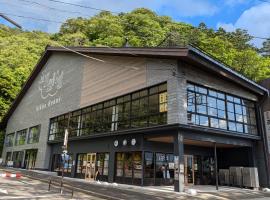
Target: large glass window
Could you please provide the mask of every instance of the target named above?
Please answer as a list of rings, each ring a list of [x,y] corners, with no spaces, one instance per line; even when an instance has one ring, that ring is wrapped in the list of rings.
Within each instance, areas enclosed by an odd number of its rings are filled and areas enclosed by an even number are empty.
[[[144,177],[147,178],[154,178],[154,154],[151,152],[145,152],[144,155],[145,159],[144,157]]]
[[[24,145],[26,140],[27,129],[23,129],[25,130],[18,131],[16,134],[15,146],[16,145]]]
[[[122,177],[134,179],[141,179],[142,177],[142,157],[141,152],[126,152],[124,153],[116,153],[116,177]]]
[[[96,165],[97,167],[98,172],[98,176],[108,176],[109,159],[109,153],[97,153]]]
[[[12,155],[13,167],[19,168],[22,167],[22,164],[24,152],[22,151],[15,151],[15,153],[14,151]]]
[[[49,140],[56,140],[63,139],[65,130],[68,126],[68,120],[69,116],[70,115],[67,114],[51,119],[50,124],[50,129]]]
[[[11,133],[6,135],[5,143],[6,147],[12,147],[13,145],[15,133]]]
[[[225,93],[200,86],[188,82],[187,89],[188,120],[190,124],[192,124],[227,130],[236,132],[241,133],[253,134],[257,134],[257,129],[254,102],[247,100],[231,95]]]
[[[69,137],[74,137],[119,130],[134,128],[145,127],[163,124],[167,124],[167,84],[163,83],[155,86],[132,93],[113,99],[87,107],[77,111],[75,111],[70,114],[65,114],[51,119],[50,124],[49,140],[56,140],[63,139],[65,129],[68,125],[68,119],[70,119],[69,124],[71,132]]]
[[[77,163],[76,172],[77,176],[81,177],[79,178],[83,178],[85,177],[86,167],[87,161],[86,157],[87,159],[87,154],[85,153],[81,154],[78,154],[77,157]]]
[[[29,129],[28,140],[28,144],[35,143],[37,143],[39,140],[40,129],[40,125],[32,127]]]

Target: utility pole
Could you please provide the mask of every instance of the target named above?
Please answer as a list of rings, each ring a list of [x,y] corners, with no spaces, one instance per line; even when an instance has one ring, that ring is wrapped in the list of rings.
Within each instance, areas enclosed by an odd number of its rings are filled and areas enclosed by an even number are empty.
[[[17,23],[3,14],[1,13],[0,12],[0,17],[4,19],[12,24],[20,29],[22,29],[22,27]]]

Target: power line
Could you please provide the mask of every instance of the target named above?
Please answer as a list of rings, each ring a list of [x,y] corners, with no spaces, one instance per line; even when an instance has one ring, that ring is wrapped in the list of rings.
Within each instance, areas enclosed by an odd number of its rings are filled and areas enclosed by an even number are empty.
[[[73,11],[62,9],[57,8],[48,6],[44,4],[39,3],[34,1],[24,0],[16,0],[19,1],[26,2],[31,4],[34,5],[41,6],[39,7],[45,8],[51,10],[53,10],[65,13],[81,14],[89,17],[91,16],[84,13],[77,11]]]
[[[6,13],[0,12],[0,14],[4,15],[17,17],[21,18],[30,19],[38,21],[50,22],[54,23],[63,24],[64,22],[52,20],[45,19],[32,17],[28,16],[18,15],[10,13]]]
[[[110,13],[120,14],[120,12],[118,12],[107,10],[94,7],[87,6],[79,4],[71,3],[58,0],[47,0],[52,2],[59,3],[69,5],[78,7],[94,10],[99,11],[112,12]]]

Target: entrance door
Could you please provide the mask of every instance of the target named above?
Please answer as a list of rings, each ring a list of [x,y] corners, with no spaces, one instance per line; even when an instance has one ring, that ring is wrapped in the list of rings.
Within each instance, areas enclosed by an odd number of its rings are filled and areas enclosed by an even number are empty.
[[[185,183],[186,185],[193,184],[194,184],[194,160],[193,155],[184,155],[184,177]]]
[[[35,168],[35,164],[37,155],[37,151],[39,150],[35,149],[29,149],[31,150],[26,150],[25,157],[25,162],[24,167],[27,169],[33,169]]]
[[[87,161],[86,170],[85,179],[94,180],[95,180],[96,176],[95,172],[96,173],[95,165],[96,167],[96,153],[88,153],[87,156]]]

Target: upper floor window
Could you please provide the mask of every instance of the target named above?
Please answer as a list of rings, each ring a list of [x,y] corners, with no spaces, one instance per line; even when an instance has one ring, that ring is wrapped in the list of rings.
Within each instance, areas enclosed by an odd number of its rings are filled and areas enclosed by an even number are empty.
[[[26,140],[27,129],[23,129],[23,130],[17,132],[16,135],[15,145],[24,145]]]
[[[253,134],[257,134],[257,129],[254,102],[231,95],[194,84],[188,83],[187,87],[188,121],[191,124],[193,124],[232,131],[242,133]]]
[[[62,139],[64,135],[64,130],[69,124],[70,132],[70,137],[75,137],[85,135],[89,135],[102,132],[121,130],[131,128],[145,127],[150,126],[163,124],[167,123],[167,83],[163,83],[158,85],[154,86],[135,92],[122,96],[103,102],[75,111],[69,114],[65,114],[51,119],[50,126],[49,140]]]
[[[29,130],[28,139],[27,143],[29,144],[36,143],[39,141],[40,129],[40,125],[36,125],[38,126],[31,127]]]
[[[13,145],[15,133],[11,133],[6,135],[5,144],[6,147],[12,147]]]

